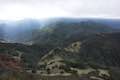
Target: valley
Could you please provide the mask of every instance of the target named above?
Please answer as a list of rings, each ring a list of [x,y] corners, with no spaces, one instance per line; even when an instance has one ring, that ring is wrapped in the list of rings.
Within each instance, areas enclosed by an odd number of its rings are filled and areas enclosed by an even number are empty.
[[[110,27],[109,25],[105,24],[102,23],[102,21],[88,20],[77,20],[59,19],[54,21],[50,22],[49,20],[48,23],[43,27],[40,26],[40,22],[30,21],[25,21],[28,23],[24,24],[19,22],[19,26],[23,26],[22,29],[17,32],[16,31],[14,35],[13,36],[12,33],[8,35],[4,33],[4,28],[3,31],[1,26],[0,39],[0,80],[120,80],[120,76],[119,78],[120,72],[120,30],[117,28]],[[29,27],[24,29],[25,25]],[[12,31],[19,30],[17,28]],[[6,36],[10,36],[7,39]],[[35,27],[31,29],[34,25]],[[4,26],[6,25],[1,25]]]

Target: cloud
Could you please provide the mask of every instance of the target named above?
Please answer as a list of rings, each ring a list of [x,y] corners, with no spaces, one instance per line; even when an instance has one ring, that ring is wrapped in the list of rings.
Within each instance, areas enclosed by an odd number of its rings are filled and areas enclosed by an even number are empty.
[[[30,18],[40,18],[57,17],[75,17],[77,18],[82,17],[86,17],[109,18],[120,18],[120,13],[119,9],[120,5],[120,1],[118,0],[0,0],[0,19],[13,19]]]

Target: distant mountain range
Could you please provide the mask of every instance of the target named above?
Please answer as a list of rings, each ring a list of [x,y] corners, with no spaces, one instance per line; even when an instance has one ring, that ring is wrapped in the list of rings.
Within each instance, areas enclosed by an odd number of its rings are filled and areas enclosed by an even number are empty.
[[[106,32],[108,30],[111,28],[111,31],[113,28],[113,32],[116,28],[116,32],[118,30],[119,32],[120,20],[103,19],[81,19],[65,18],[51,18],[53,19],[41,20],[28,19],[17,21],[1,21],[0,24],[0,31],[1,29],[0,33],[1,31],[0,35],[0,39],[10,42],[16,42],[21,43],[25,42],[34,40],[34,38],[39,37],[41,36],[39,35],[40,36],[35,36],[39,34],[40,33],[36,33],[46,28],[49,29],[47,28],[51,28],[51,30],[54,26],[58,28],[58,27],[61,28],[70,26],[70,28],[72,24],[74,26],[77,25],[79,29],[79,26],[82,27],[82,23],[89,27],[90,28],[89,26],[92,25],[96,25],[96,29],[98,28],[100,30],[99,28],[101,27],[101,31],[104,26],[103,33],[105,28],[106,28]],[[64,22],[64,26],[63,24]],[[108,28],[109,26],[109,29]]]

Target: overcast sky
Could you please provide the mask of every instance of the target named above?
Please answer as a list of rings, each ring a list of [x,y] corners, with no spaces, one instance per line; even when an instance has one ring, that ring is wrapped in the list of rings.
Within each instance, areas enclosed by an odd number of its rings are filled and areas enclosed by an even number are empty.
[[[120,18],[120,0],[0,0],[0,20],[14,20],[26,18],[35,18],[40,19],[54,17],[71,17],[82,18],[86,17],[91,18]]]

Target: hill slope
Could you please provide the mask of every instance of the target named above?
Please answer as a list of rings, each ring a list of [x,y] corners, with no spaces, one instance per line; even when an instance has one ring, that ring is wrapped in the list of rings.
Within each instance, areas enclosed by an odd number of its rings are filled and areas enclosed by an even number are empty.
[[[85,39],[91,35],[98,33],[107,32],[115,32],[116,30],[112,28],[105,25],[89,21],[87,22],[88,21],[78,22],[70,22],[58,21],[58,22],[47,24],[49,25],[45,25],[47,26],[43,28],[39,31],[35,30],[37,31],[33,32],[33,39],[31,41],[35,44],[42,44],[46,45],[45,44],[53,46],[60,46],[65,45],[65,42],[69,41],[67,42],[74,41],[70,38],[77,39],[78,35],[80,40],[84,40]],[[45,42],[40,42],[43,41]]]
[[[119,40],[120,38],[120,33],[100,33],[102,34],[97,34],[92,36],[88,39],[81,41],[76,41],[73,43],[69,44],[69,46],[67,47],[63,46],[65,47],[59,48],[59,47],[52,50],[41,59],[44,62],[49,62],[50,60],[54,60],[58,58],[60,58],[64,60],[65,61],[78,63],[76,64],[88,64],[86,65],[91,66],[108,67],[120,67],[120,48],[119,50],[120,44]]]

